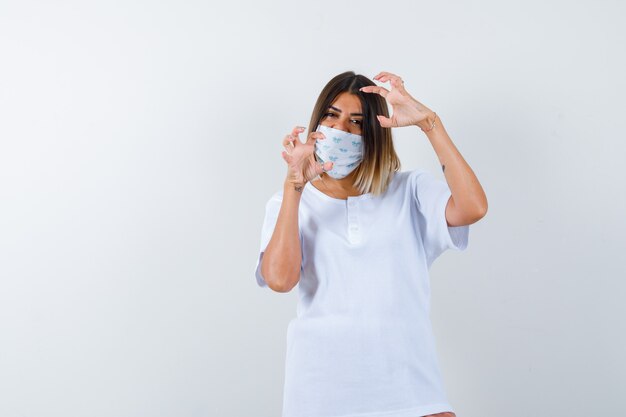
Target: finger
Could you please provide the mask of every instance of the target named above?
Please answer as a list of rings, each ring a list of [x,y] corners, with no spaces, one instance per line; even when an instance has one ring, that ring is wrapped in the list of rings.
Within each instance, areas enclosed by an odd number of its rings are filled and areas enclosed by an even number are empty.
[[[376,116],[380,123],[382,127],[388,128],[395,127],[395,123],[393,120],[382,115],[378,115]]]
[[[296,126],[292,131],[290,137],[291,135],[294,139],[293,142],[293,146],[295,147],[303,143],[299,140],[299,134],[303,132],[305,129],[305,128],[300,126]]]
[[[380,81],[380,78],[384,76],[388,75],[388,73],[383,71],[382,71],[373,77],[373,80]]]
[[[377,75],[374,79],[381,82],[390,82],[393,88],[399,88],[403,89],[404,87],[404,82],[400,76],[387,72],[382,72]]]
[[[376,93],[382,96],[382,97],[386,97],[389,92],[390,91],[384,88],[385,87],[375,86],[366,86],[361,88],[360,87],[360,91],[368,93]]]
[[[320,174],[331,170],[333,166],[333,162],[329,161],[328,161],[324,163],[319,162],[315,164],[315,166],[316,174]]]
[[[306,144],[309,145],[315,144],[316,140],[319,139],[321,140],[325,139],[325,135],[321,132],[311,132],[308,137]]]
[[[382,82],[386,82],[391,79],[394,78],[402,80],[401,79],[401,77],[395,74],[389,72],[383,71],[382,71],[373,78],[376,80]]]
[[[290,164],[292,160],[292,156],[287,153],[288,152],[282,151],[281,154],[282,158],[289,164]]]
[[[282,144],[286,151],[289,153],[295,148],[295,138],[293,135],[289,134],[284,137]]]
[[[404,90],[404,82],[402,79],[398,78],[391,78],[390,81],[392,88],[396,88],[402,90]]]

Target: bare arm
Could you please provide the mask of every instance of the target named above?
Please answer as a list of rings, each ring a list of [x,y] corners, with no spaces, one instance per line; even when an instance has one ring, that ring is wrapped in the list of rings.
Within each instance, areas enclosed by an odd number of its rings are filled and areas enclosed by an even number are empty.
[[[451,191],[451,195],[446,207],[446,219],[449,226],[459,226],[473,224],[485,216],[488,208],[488,203],[485,193],[474,172],[462,156],[448,135],[439,117],[431,111],[427,111],[428,117],[416,125],[429,131],[426,133],[440,161],[446,180]],[[427,130],[433,125],[434,121],[434,128]]]
[[[384,97],[393,108],[393,116],[389,118],[381,115],[377,116],[381,126],[389,128],[394,127],[417,125],[425,132],[433,147],[440,161],[451,195],[447,203],[445,214],[448,226],[460,226],[474,223],[486,215],[488,205],[485,193],[476,176],[450,139],[439,118],[435,116],[434,112],[411,96],[405,88],[402,79],[397,75],[383,71],[373,78],[381,82],[390,82],[392,89],[388,90],[379,86],[364,86],[360,90],[367,93],[375,93]]]
[[[324,171],[332,169],[333,163],[328,161],[323,164],[316,162],[314,154],[316,140],[325,140],[325,135],[320,132],[309,132],[307,141],[302,144],[298,135],[304,131],[303,127],[296,126],[282,141],[285,148],[281,155],[287,164],[287,176],[284,183],[282,202],[273,232],[261,261],[261,274],[271,289],[278,292],[288,292],[296,286],[300,279],[302,256],[299,233],[298,211],[302,192],[306,183]]]
[[[261,273],[272,290],[279,292],[289,292],[299,281],[302,261],[298,221],[298,211],[303,187],[294,185],[286,181],[284,185],[283,199],[274,230],[261,261]]]

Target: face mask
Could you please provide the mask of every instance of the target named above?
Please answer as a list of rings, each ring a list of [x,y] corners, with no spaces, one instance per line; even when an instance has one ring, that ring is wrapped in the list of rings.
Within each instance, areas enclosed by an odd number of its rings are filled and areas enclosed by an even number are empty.
[[[315,149],[315,153],[319,160],[323,163],[330,161],[333,162],[333,167],[330,171],[326,171],[328,175],[336,179],[344,178],[358,166],[362,160],[363,153],[362,136],[346,132],[325,126],[319,125],[315,131],[321,132],[325,135],[325,139],[320,139],[316,140]]]

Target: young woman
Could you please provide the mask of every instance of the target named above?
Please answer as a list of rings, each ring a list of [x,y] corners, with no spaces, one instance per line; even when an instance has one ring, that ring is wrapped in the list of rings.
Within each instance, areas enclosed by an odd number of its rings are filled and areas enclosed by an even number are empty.
[[[407,91],[401,77],[382,71],[373,79],[391,85],[389,90],[354,72],[345,72],[331,79],[320,94],[313,111],[306,143],[298,138],[305,128],[297,127],[284,138],[282,156],[287,164],[287,175],[283,187],[267,201],[256,272],[257,284],[279,292],[288,292],[299,284],[297,315],[288,325],[283,410],[283,417],[385,417],[456,416],[446,396],[436,354],[436,348],[429,317],[430,303],[429,269],[434,260],[447,249],[464,250],[468,244],[469,225],[481,219],[487,212],[486,196],[474,173],[453,144],[437,114],[413,98]],[[402,171],[392,142],[391,127],[417,126],[424,132],[438,156],[446,181],[437,179],[424,170]],[[393,114],[390,118],[387,103],[392,106]]]

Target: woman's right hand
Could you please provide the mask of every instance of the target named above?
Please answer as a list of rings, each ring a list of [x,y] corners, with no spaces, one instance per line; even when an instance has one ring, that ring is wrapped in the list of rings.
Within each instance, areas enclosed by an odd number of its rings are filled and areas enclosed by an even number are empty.
[[[295,185],[302,187],[309,181],[313,179],[323,172],[332,169],[333,163],[330,161],[325,162],[323,165],[315,160],[315,143],[317,139],[322,140],[326,138],[322,132],[310,132],[306,142],[302,143],[299,138],[299,134],[303,132],[305,128],[296,126],[293,130],[291,134],[285,136],[282,143],[286,150],[281,153],[283,158],[287,162],[288,168],[287,177],[286,181]]]

